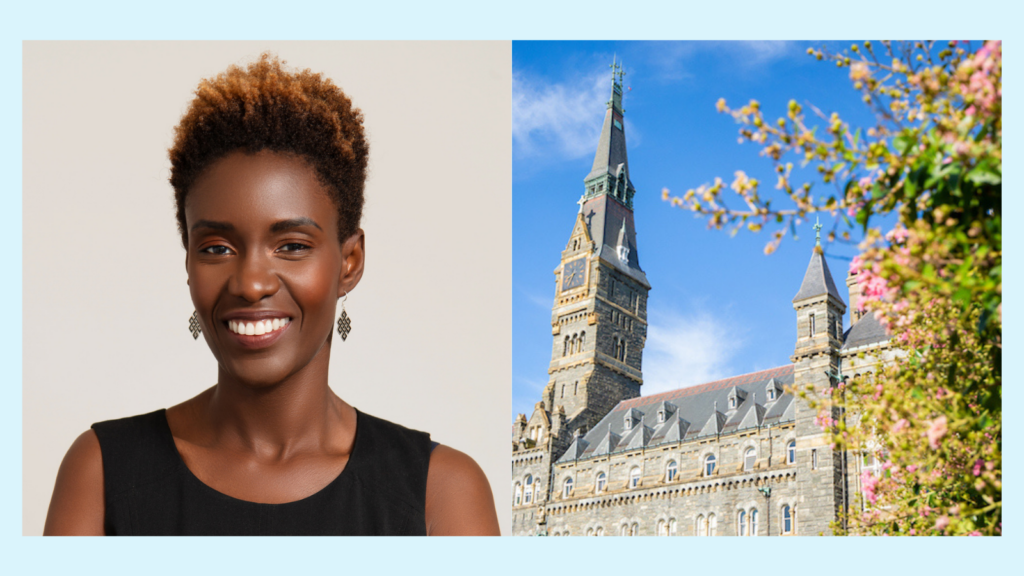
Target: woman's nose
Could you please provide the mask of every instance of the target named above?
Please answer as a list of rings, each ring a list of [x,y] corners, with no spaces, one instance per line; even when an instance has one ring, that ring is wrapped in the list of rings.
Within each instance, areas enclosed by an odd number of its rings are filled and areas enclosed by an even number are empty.
[[[270,260],[261,254],[253,254],[249,253],[238,259],[238,267],[230,284],[232,294],[239,296],[249,302],[255,303],[276,293],[280,287],[280,281],[276,273],[272,268]]]

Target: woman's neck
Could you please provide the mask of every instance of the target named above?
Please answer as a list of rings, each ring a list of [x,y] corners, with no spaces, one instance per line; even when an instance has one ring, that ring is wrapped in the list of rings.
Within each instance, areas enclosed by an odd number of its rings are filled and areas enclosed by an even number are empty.
[[[283,460],[300,453],[334,451],[343,446],[350,446],[355,430],[355,410],[331,391],[327,379],[330,347],[326,345],[306,366],[280,383],[269,386],[255,387],[239,381],[220,369],[218,384],[198,397],[196,407],[212,442],[226,447],[255,452],[259,457],[275,460]]]

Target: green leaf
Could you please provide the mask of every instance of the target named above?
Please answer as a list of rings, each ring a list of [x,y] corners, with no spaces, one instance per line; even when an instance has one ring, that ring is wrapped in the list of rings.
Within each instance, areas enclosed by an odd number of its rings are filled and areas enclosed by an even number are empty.
[[[962,305],[967,305],[970,300],[971,293],[969,289],[961,287],[954,293],[952,297],[954,301]]]

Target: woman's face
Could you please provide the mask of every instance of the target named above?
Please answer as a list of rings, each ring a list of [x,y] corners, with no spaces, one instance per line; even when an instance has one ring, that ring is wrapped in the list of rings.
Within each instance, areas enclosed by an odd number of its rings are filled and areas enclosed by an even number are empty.
[[[207,167],[187,195],[185,211],[188,233],[187,268],[192,299],[200,318],[203,334],[219,364],[222,374],[256,387],[274,385],[299,372],[320,354],[328,355],[337,299],[354,287],[362,273],[363,239],[361,230],[343,244],[339,244],[336,208],[310,166],[300,157],[267,151],[255,154],[233,153]]]

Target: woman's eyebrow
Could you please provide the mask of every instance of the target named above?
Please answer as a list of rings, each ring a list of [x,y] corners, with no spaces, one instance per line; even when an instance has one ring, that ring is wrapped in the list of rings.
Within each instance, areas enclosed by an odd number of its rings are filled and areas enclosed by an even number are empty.
[[[205,220],[199,220],[191,227],[190,231],[194,231],[199,228],[208,228],[220,231],[230,231],[234,230],[234,226],[230,223]]]
[[[299,217],[276,222],[270,227],[271,232],[280,232],[304,226],[313,226],[322,231],[322,229],[313,219],[306,217]]]

